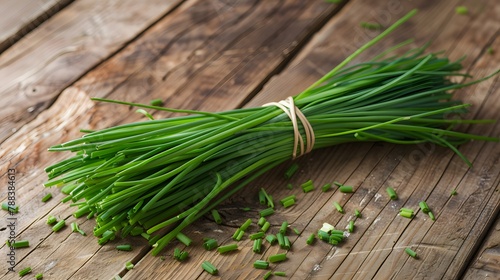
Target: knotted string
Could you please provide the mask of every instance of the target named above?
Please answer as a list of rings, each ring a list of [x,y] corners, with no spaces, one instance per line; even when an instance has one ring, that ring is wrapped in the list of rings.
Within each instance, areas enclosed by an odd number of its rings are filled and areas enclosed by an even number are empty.
[[[299,157],[309,152],[313,149],[315,141],[315,135],[313,129],[311,125],[305,116],[300,110],[294,103],[293,97],[289,97],[284,100],[276,102],[267,103],[261,106],[275,106],[279,108],[285,112],[291,120],[293,128],[294,134],[294,146],[292,155],[294,160],[297,156],[297,149],[300,144],[300,152]],[[306,144],[304,144],[304,140],[300,132],[298,125],[297,116],[301,123],[305,132],[306,140]]]

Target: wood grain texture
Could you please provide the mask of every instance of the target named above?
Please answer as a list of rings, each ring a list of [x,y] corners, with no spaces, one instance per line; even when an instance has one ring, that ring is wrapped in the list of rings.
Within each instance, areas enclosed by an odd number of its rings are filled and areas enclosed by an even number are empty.
[[[111,55],[178,4],[179,0],[162,1],[158,0],[142,1],[108,1],[82,0],[74,3],[51,18],[41,26],[18,42],[15,46],[0,55],[0,96],[4,105],[0,113],[0,143],[52,103],[57,96],[68,86],[107,57]]]
[[[0,19],[0,53],[1,53],[29,32],[37,27],[53,15],[73,1],[74,0],[50,0],[46,1],[38,0],[34,1],[30,0],[5,0],[0,3],[0,11],[2,11],[2,16]]]

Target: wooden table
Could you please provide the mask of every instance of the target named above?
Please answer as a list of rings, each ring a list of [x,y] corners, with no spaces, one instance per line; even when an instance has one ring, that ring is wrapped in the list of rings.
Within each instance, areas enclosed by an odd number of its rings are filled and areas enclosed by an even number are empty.
[[[410,279],[480,279],[500,277],[500,223],[497,218],[500,207],[500,144],[473,141],[459,148],[473,163],[471,169],[450,150],[429,145],[401,146],[383,143],[349,144],[313,152],[297,160],[300,170],[291,180],[294,186],[312,178],[317,186],[337,181],[354,186],[354,194],[343,194],[337,191],[301,193],[297,187],[289,191],[282,176],[289,162],[260,178],[218,208],[225,222],[218,226],[209,218],[202,218],[185,231],[195,242],[186,249],[191,254],[188,261],[180,263],[171,259],[173,248],[183,246],[175,241],[163,253],[166,259],[151,256],[145,240],[135,237],[98,246],[96,238],[72,233],[68,227],[54,234],[45,223],[48,214],[67,219],[68,224],[76,220],[84,231],[91,234],[95,221],[71,217],[74,209],[59,201],[64,197],[57,188],[45,189],[41,184],[47,180],[44,167],[66,158],[68,154],[47,152],[47,147],[82,136],[78,129],[98,129],[142,119],[131,107],[91,102],[88,97],[101,97],[144,103],[156,98],[162,98],[168,107],[214,111],[260,105],[298,93],[379,32],[360,27],[360,21],[375,22],[387,27],[414,7],[420,9],[418,15],[355,61],[362,61],[403,40],[415,38],[414,47],[431,41],[430,51],[445,50],[445,54],[454,59],[467,55],[463,63],[466,71],[479,78],[498,70],[500,55],[500,6],[496,0],[407,1],[403,0],[375,1],[351,0],[336,4],[320,0],[239,1],[123,0],[119,1],[81,0],[71,1],[8,0],[0,2],[0,93],[3,107],[0,112],[0,199],[6,202],[9,170],[15,169],[15,199],[21,211],[13,217],[2,211],[1,240],[9,238],[8,218],[16,217],[15,236],[30,241],[30,247],[16,250],[16,271],[28,266],[47,279],[109,279],[117,275],[127,279],[261,279],[265,272],[251,267],[254,260],[282,251],[276,246],[266,246],[263,255],[253,254],[248,237],[239,242],[239,251],[226,255],[206,251],[201,247],[203,237],[215,237],[227,245],[236,227],[249,218],[256,221],[260,207],[256,197],[261,186],[276,198],[297,193],[297,205],[287,209],[279,208],[269,220],[275,233],[284,219],[300,231],[300,235],[288,234],[293,244],[286,261],[272,266],[272,270],[288,272],[286,277],[296,279]],[[467,117],[500,120],[500,99],[497,77],[456,92],[457,97],[474,105]],[[356,230],[339,247],[318,241],[314,246],[305,245],[306,238],[325,222],[344,229],[355,209],[362,210],[363,217],[356,221]],[[435,222],[419,211],[413,220],[397,216],[400,207],[417,208],[420,200],[426,200],[436,215]],[[463,131],[499,137],[500,123],[462,127]],[[18,275],[8,271],[8,248],[2,244],[0,267],[3,279],[18,279]],[[199,266],[206,259],[219,267],[219,277],[207,275]],[[400,197],[395,201],[390,201],[385,193],[385,186],[393,186]],[[115,251],[115,245],[132,243],[135,249],[130,252]],[[420,256],[413,260],[403,252],[406,247],[412,247]],[[332,207],[333,200],[342,203],[347,213],[342,215]],[[454,9],[461,4],[469,8],[466,15],[457,14]],[[55,197],[44,204],[40,198],[50,192]],[[128,271],[123,267],[126,261],[133,261],[135,269]],[[155,118],[166,117],[170,114],[155,112]],[[252,208],[247,213],[238,209],[243,206]],[[458,195],[450,196],[451,189],[457,189]]]

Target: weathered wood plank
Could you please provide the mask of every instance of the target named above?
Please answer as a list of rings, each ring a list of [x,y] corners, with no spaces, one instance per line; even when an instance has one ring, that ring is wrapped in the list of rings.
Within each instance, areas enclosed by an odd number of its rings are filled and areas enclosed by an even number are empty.
[[[84,0],[76,2],[51,18],[44,24],[18,42],[15,46],[0,55],[0,96],[4,105],[0,113],[0,142],[2,142],[16,130],[29,121],[51,104],[55,98],[62,90],[98,64],[104,59],[111,55],[178,4],[180,0],[162,1],[158,0],[142,1],[109,1]]]
[[[29,0],[5,0],[0,3],[0,11],[2,11],[2,16],[0,19],[0,26],[2,27],[0,30],[0,53],[1,53],[25,35],[72,2],[74,0],[55,0],[43,1],[39,0],[35,1]]]

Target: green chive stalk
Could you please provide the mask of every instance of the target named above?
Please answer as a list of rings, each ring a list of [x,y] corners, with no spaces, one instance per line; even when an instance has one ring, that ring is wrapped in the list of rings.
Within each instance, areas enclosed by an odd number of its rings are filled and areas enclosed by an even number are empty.
[[[294,146],[294,132],[290,118],[283,110],[275,106],[238,109],[216,113],[175,109],[97,98],[92,100],[188,114],[184,116],[125,124],[96,131],[84,130],[84,137],[51,147],[50,151],[71,151],[74,156],[46,168],[49,179],[45,186],[61,186],[78,208],[74,216],[82,216],[90,213],[97,218],[94,234],[102,238],[104,232],[121,230],[122,237],[136,229],[151,234],[158,231],[166,233],[156,240],[152,252],[155,256],[186,227],[265,172],[292,158]],[[475,135],[453,130],[457,124],[484,124],[492,121],[449,118],[465,112],[470,105],[453,99],[450,91],[466,87],[496,75],[498,71],[485,78],[461,84],[453,82],[450,77],[467,75],[460,73],[461,67],[460,61],[453,61],[434,53],[426,53],[424,48],[417,48],[398,56],[389,56],[391,51],[408,43],[401,44],[367,62],[347,66],[355,57],[379,41],[414,15],[416,11],[412,11],[351,55],[326,75],[301,93],[293,97],[294,103],[312,126],[315,136],[315,149],[351,142],[383,141],[398,144],[417,144],[427,142],[450,148],[470,166],[469,161],[458,151],[457,146],[470,140],[499,141],[495,138]],[[275,211],[272,207],[259,213],[265,217]],[[305,142],[304,128],[299,120],[299,130]]]

